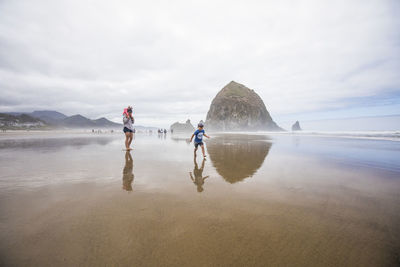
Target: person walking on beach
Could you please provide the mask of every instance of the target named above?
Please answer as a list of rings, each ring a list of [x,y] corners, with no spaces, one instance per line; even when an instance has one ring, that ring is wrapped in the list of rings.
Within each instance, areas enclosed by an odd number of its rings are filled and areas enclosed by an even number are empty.
[[[133,139],[133,130],[134,118],[132,114],[132,108],[131,106],[127,106],[129,107],[125,109],[123,115],[123,123],[124,127],[123,130],[125,134],[126,139],[125,142],[125,146],[127,151],[132,150],[132,148],[130,148],[131,143]]]
[[[203,136],[210,138],[209,136],[205,134],[204,125],[201,121],[198,125],[198,129],[193,133],[191,137],[190,142],[192,142],[193,138],[194,137],[195,137],[194,144],[195,147],[194,152],[195,157],[196,157],[196,153],[198,148],[198,146],[200,146],[202,150],[203,157],[206,158],[204,146],[203,140]]]

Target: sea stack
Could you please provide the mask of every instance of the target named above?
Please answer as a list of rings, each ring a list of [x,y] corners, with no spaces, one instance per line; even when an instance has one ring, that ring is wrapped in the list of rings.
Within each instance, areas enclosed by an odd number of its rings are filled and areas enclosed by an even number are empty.
[[[194,127],[191,123],[189,119],[185,122],[187,123],[182,123],[176,122],[170,126],[170,130],[174,132],[175,133],[183,133],[194,132],[195,128]]]
[[[230,81],[216,96],[212,102],[206,118],[206,129],[214,131],[255,131],[259,130],[272,131],[281,131],[284,129],[281,128],[274,122],[266,108],[264,103],[260,96],[252,90],[243,85],[233,81]]]
[[[301,131],[302,130],[300,126],[299,121],[296,121],[292,126],[292,131]]]

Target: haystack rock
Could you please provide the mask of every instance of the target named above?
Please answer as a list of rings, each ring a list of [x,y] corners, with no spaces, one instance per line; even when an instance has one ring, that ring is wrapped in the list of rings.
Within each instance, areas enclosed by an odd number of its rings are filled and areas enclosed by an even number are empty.
[[[183,132],[181,133],[188,132],[194,132],[195,128],[194,127],[191,123],[189,119],[185,122],[187,123],[182,123],[176,122],[170,126],[170,130],[171,130],[175,133],[176,133]]]
[[[296,121],[292,126],[292,131],[301,131],[302,130],[300,126],[299,121]]]
[[[273,120],[267,110],[263,101],[257,93],[243,85],[233,81],[231,81],[215,97],[212,102],[206,118],[206,126],[208,130],[221,131],[254,131],[258,130],[277,131],[283,131]]]

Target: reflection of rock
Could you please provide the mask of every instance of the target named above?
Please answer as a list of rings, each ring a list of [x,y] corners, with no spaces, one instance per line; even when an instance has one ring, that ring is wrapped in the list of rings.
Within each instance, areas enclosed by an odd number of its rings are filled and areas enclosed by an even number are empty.
[[[180,142],[186,142],[189,146],[190,144],[190,138],[186,135],[173,135],[171,136],[171,140],[172,140],[179,143]]]
[[[187,123],[182,123],[176,122],[170,126],[170,131],[172,131],[174,133],[190,132],[194,132],[195,130],[195,129],[191,123],[189,119],[185,122]]]
[[[272,145],[265,136],[233,135],[225,135],[213,138],[207,141],[207,149],[211,160],[218,173],[229,183],[235,183],[251,176],[261,167]]]
[[[299,121],[296,121],[295,124],[292,125],[292,131],[301,131],[302,130],[300,126]]]
[[[206,128],[210,130],[221,131],[250,131],[261,130],[280,131],[282,130],[272,119],[261,97],[254,91],[241,84],[231,81],[215,97],[212,102],[206,118]]]

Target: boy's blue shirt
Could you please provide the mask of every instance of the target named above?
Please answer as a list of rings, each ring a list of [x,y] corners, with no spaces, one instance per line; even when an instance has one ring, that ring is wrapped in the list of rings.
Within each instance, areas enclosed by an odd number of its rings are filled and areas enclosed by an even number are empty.
[[[205,130],[204,129],[200,130],[197,129],[194,133],[195,137],[195,142],[198,143],[202,142],[204,133],[205,133]]]

